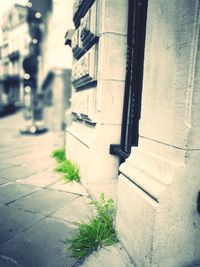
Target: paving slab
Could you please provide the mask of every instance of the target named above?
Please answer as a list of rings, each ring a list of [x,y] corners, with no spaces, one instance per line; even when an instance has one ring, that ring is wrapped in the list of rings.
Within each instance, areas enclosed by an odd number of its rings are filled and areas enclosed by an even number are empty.
[[[77,222],[88,222],[91,217],[95,214],[95,210],[90,206],[87,204],[87,200],[83,197],[79,197],[74,200],[68,205],[66,205],[62,208],[57,211],[50,216],[61,219],[72,223]]]
[[[39,189],[38,188],[34,186],[28,185],[18,184],[12,183],[8,183],[10,184],[6,184],[0,187],[0,202],[6,204],[13,202],[25,196],[30,194],[35,191]]]
[[[40,214],[36,214],[17,209],[9,206],[4,206],[0,208],[0,245],[16,235],[18,233],[29,227],[39,221],[44,217]]]
[[[77,260],[70,257],[70,253],[65,244],[66,239],[68,240],[73,237],[77,230],[72,226],[63,222],[60,222],[54,219],[47,218],[41,222],[24,232],[18,235],[14,238],[10,240],[0,247],[0,254],[11,259],[15,262],[21,266],[26,267],[73,267]]]
[[[71,193],[76,194],[82,196],[89,196],[89,194],[81,184],[76,182],[70,182],[68,183],[61,178],[60,179],[57,183],[54,183],[54,184],[50,186],[50,188],[62,191]]]
[[[29,177],[34,174],[36,174],[40,172],[45,171],[51,172],[55,174],[54,169],[55,165],[55,161],[52,159],[48,157],[44,157],[44,158],[35,159],[35,158],[30,162],[21,164],[19,169],[27,169],[27,165],[28,167]],[[26,175],[25,179],[27,177]],[[24,179],[24,177],[21,178]]]
[[[118,245],[115,245],[103,248],[96,252],[90,255],[80,267],[112,267],[110,266],[117,267],[133,267],[135,266],[131,261],[120,244],[116,244]]]
[[[13,206],[18,207],[22,209],[34,212],[38,212],[43,214],[48,215],[57,210],[66,204],[69,203],[77,197],[77,196],[70,194],[53,190],[41,189],[42,190],[38,191],[11,204]]]
[[[2,162],[0,159],[0,172],[3,168],[4,169],[14,166],[13,165],[8,163]]]
[[[20,165],[25,163],[26,162],[31,162],[36,159],[44,157],[45,153],[46,152],[41,152],[35,151],[35,152],[30,154],[28,153],[24,155],[23,153],[23,155],[19,155],[14,157],[9,157],[6,159],[1,160],[4,162],[9,162],[7,163],[19,165],[20,163]]]
[[[19,183],[28,184],[37,186],[43,188],[48,186],[54,183],[60,179],[56,174],[49,171],[43,171],[24,179],[20,179],[16,181]]]
[[[35,159],[35,160],[28,163],[29,168],[33,169],[31,170],[40,171],[50,169],[51,169],[53,173],[53,169],[56,167],[56,163],[54,159],[52,158],[49,157],[51,156],[46,156],[46,157],[38,159]],[[22,166],[26,166],[28,164],[22,164]],[[44,163],[45,161],[45,165]]]
[[[0,255],[0,266],[3,267],[22,267],[24,266],[20,265],[15,261],[13,259],[6,256]]]
[[[34,150],[34,151],[29,148],[30,147],[22,149],[18,149],[15,147],[14,151],[13,149],[8,151],[5,151],[0,154],[0,160],[3,161],[7,159],[12,159],[20,156],[24,156],[29,154],[30,155],[31,153],[36,151],[36,147]]]
[[[0,186],[9,182],[7,179],[3,178],[0,177]]]
[[[22,179],[34,174],[35,172],[35,170],[33,170],[26,165],[27,166],[23,166],[19,165],[21,166],[16,166],[1,170],[0,171],[0,176],[1,178],[5,178],[9,180],[10,181],[14,181],[18,179]]]

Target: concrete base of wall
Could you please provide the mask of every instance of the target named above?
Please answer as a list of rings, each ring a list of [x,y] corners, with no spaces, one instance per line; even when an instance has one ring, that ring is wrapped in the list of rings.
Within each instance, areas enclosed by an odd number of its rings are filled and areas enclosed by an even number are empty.
[[[188,162],[174,162],[173,158],[171,162],[165,158],[152,153],[151,154],[138,148],[134,152],[134,158],[132,155],[120,168],[122,173],[119,177],[118,188],[118,199],[116,224],[119,237],[137,266],[140,267],[179,267],[200,266],[200,216],[197,211],[196,203],[197,199],[199,178],[197,180],[198,170],[193,168],[194,162],[198,162],[199,152],[193,154]]]
[[[112,141],[115,143],[117,140],[112,140],[116,139],[116,132],[120,132],[120,125],[107,125],[87,126],[80,122],[74,122],[71,126],[66,128],[66,150],[67,156],[70,160],[74,162],[79,166],[81,174],[81,180],[83,184],[97,184],[95,185],[103,184],[107,184],[114,179],[118,178],[118,170],[119,162],[118,158],[109,154],[109,147]]]

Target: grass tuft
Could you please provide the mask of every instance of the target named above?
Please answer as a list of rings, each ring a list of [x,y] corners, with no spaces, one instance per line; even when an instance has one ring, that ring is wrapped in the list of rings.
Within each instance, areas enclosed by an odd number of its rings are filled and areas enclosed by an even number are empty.
[[[59,148],[61,149],[58,149],[52,152],[52,156],[59,162],[62,162],[66,160],[66,158],[65,149],[63,148]]]
[[[97,215],[90,219],[89,223],[78,223],[79,228],[79,232],[78,236],[71,240],[70,239],[71,246],[70,244],[71,255],[72,257],[83,258],[87,256],[94,251],[104,246],[109,246],[114,244],[118,242],[118,241],[113,224],[113,219],[115,212],[114,203],[112,199],[105,200],[103,192],[100,196],[99,200],[90,202],[95,206],[97,211]]]
[[[66,159],[65,149],[63,148],[59,149],[58,149],[52,152],[52,156],[56,159],[59,164],[58,165],[55,169],[55,171],[56,171],[63,174],[63,178],[68,182],[72,181],[76,181],[79,182],[80,180],[80,176],[78,167],[70,161]]]
[[[66,161],[61,162],[55,170],[60,173],[62,173],[65,175],[63,176],[66,181],[75,181],[79,182],[80,180],[79,170],[77,166],[73,164],[68,160],[64,160]]]

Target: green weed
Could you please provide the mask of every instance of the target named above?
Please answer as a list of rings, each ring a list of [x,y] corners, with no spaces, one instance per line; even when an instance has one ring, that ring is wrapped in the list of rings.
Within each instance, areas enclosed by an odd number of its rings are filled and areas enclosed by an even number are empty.
[[[73,164],[68,160],[64,160],[66,161],[61,162],[55,170],[58,172],[63,174],[66,181],[75,181],[79,182],[80,180],[79,170],[77,166]]]
[[[58,165],[55,169],[55,171],[56,171],[63,174],[63,178],[68,182],[71,181],[75,181],[79,182],[80,180],[80,176],[78,167],[70,161],[66,159],[65,149],[63,147],[52,152],[52,156],[58,161]]]
[[[92,252],[104,246],[109,246],[114,244],[118,241],[113,224],[113,219],[115,212],[114,203],[112,199],[105,200],[103,192],[100,196],[99,200],[90,202],[95,206],[97,211],[97,215],[90,219],[89,223],[78,223],[79,231],[79,235],[70,241],[71,243],[70,248],[72,257],[82,258],[88,256]]]
[[[52,156],[59,162],[65,161],[66,159],[65,149],[63,148],[59,148],[61,149],[58,149],[52,152]]]

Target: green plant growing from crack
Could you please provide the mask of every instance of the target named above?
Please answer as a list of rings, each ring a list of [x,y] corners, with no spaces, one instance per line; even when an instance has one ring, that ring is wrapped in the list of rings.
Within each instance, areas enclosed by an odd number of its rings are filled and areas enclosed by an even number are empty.
[[[57,160],[58,164],[59,165],[55,168],[55,172],[56,171],[63,174],[63,178],[68,182],[73,181],[80,182],[80,176],[78,167],[69,160],[66,157],[65,149],[63,147],[52,152],[52,156]]]
[[[70,240],[70,248],[72,257],[83,258],[87,256],[94,251],[99,249],[104,246],[109,246],[114,244],[118,242],[115,230],[113,224],[113,219],[115,215],[115,211],[114,202],[112,199],[105,200],[105,197],[103,193],[101,193],[99,200],[95,200],[90,203],[96,207],[97,215],[90,219],[89,223],[77,223],[79,230],[79,234],[74,239]]]

